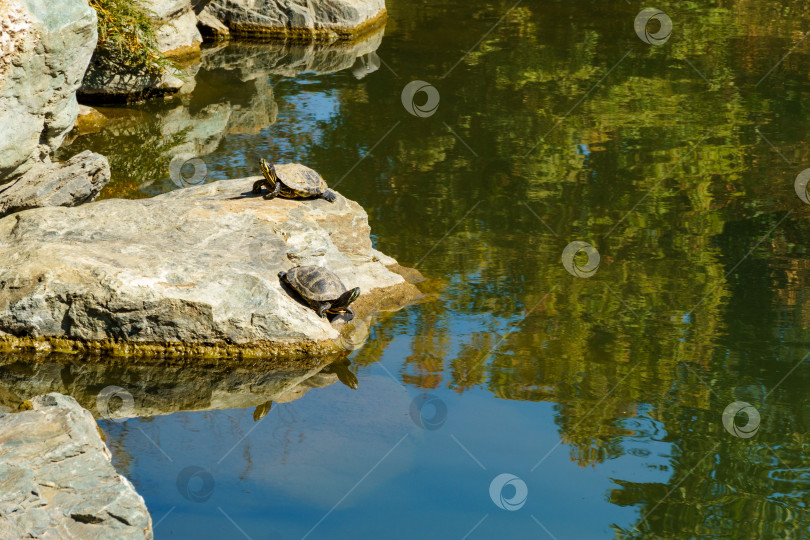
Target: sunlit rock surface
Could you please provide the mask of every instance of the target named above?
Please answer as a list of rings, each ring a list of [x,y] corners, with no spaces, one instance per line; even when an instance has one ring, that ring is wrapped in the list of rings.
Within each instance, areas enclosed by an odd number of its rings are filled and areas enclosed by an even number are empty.
[[[72,208],[44,208],[17,213],[0,220],[0,331],[0,344],[11,347],[69,350],[104,350],[120,354],[239,355],[284,358],[329,354],[340,350],[340,316],[330,323],[283,289],[276,274],[295,265],[324,265],[338,275],[347,287],[360,287],[363,293],[355,305],[359,320],[378,309],[394,309],[414,301],[420,293],[392,269],[397,263],[372,249],[367,214],[358,204],[341,196],[333,203],[320,200],[266,200],[250,193],[255,177],[215,182],[140,200],[106,200]]]
[[[275,0],[196,0],[197,5],[204,5],[200,13],[210,14],[222,22],[232,34],[259,37],[306,37],[331,40],[350,37],[383,21],[386,13],[384,0],[307,0],[303,2],[282,2]]]
[[[100,436],[97,424],[90,412],[82,409],[74,399],[60,394],[48,394],[30,399],[31,410],[0,416],[0,538],[60,538],[137,539],[152,538],[152,523],[143,498],[137,494],[132,484],[112,467],[110,453]]]
[[[76,120],[78,109],[75,95],[91,57],[97,38],[95,11],[83,0],[59,0],[57,9],[49,2],[30,0],[5,0],[0,3],[0,181],[20,175],[50,155],[61,143]]]
[[[168,55],[187,54],[198,50],[202,41],[202,37],[197,27],[197,17],[192,7],[191,0],[141,0],[142,5],[154,14],[160,23],[155,36],[157,48],[163,53]]]

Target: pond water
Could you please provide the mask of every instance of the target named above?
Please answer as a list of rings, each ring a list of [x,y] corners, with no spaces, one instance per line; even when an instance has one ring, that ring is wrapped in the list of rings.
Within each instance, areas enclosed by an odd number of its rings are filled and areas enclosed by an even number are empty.
[[[209,180],[258,175],[257,157],[306,163],[368,211],[376,248],[425,274],[426,301],[373,321],[368,341],[343,364],[311,379],[213,365],[138,368],[124,364],[81,374],[69,361],[31,364],[24,357],[6,357],[2,375],[7,396],[45,380],[90,402],[110,383],[130,389],[137,403],[150,401],[149,415],[121,422],[101,420],[117,466],[146,498],[158,538],[796,538],[810,535],[810,364],[808,356],[810,200],[795,180],[810,164],[809,7],[800,1],[659,2],[638,36],[633,24],[644,5],[629,2],[448,0],[427,3],[390,0],[386,29],[349,48],[242,44],[208,49],[189,71],[190,88],[180,99],[105,112],[113,118],[101,131],[80,135],[63,149],[64,156],[88,148],[109,156],[114,178],[102,197],[145,197],[177,188],[185,179],[168,177],[169,159],[183,152],[203,158]]]

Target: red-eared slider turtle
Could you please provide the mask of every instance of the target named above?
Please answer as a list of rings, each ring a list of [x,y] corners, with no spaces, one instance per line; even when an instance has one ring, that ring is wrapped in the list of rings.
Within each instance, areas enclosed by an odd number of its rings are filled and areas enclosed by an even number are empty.
[[[346,287],[334,273],[320,266],[299,266],[278,274],[281,281],[293,289],[317,312],[320,317],[324,317],[328,314],[347,313],[347,320],[354,319],[354,311],[348,306],[360,296],[360,288],[354,288],[348,291]]]
[[[327,184],[317,172],[306,166],[294,163],[270,165],[266,160],[260,159],[260,167],[264,178],[255,182],[252,190],[254,194],[260,194],[264,185],[270,192],[264,195],[264,199],[272,199],[277,196],[294,199],[322,198],[333,203],[337,197],[335,193],[328,189]]]

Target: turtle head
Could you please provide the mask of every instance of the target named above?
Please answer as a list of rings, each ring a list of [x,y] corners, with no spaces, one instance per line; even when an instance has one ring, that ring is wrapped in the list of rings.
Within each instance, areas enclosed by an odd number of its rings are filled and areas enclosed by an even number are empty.
[[[357,287],[348,291],[347,291],[339,297],[336,301],[332,303],[332,309],[339,309],[344,310],[353,302],[360,296],[360,289],[361,288]]]
[[[261,158],[260,161],[260,167],[263,175],[265,179],[270,185],[271,190],[274,187],[277,180],[274,169],[265,159]]]

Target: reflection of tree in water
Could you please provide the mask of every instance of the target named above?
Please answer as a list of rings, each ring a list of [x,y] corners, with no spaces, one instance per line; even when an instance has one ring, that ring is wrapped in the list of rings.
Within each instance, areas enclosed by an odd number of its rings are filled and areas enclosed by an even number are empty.
[[[630,25],[638,6],[576,2],[518,6],[440,83],[455,59],[418,57],[420,51],[454,51],[459,45],[430,16],[396,17],[403,6],[391,5],[404,65],[385,56],[400,79],[381,71],[337,91],[340,81],[311,81],[312,87],[338,100],[340,115],[315,124],[315,139],[291,124],[279,129],[301,157],[331,180],[351,171],[339,189],[365,206],[382,250],[429,276],[447,276],[438,300],[395,315],[373,326],[371,339],[353,358],[361,367],[376,362],[406,329],[414,335],[399,375],[405,383],[427,389],[445,386],[459,392],[483,387],[500,399],[555,402],[561,438],[578,464],[591,466],[630,452],[631,441],[640,438],[670,445],[666,482],[637,483],[618,478],[609,500],[639,510],[638,530],[616,531],[623,536],[655,537],[728,536],[730,530],[753,537],[802,536],[808,525],[807,364],[790,371],[807,351],[810,302],[801,291],[808,289],[807,212],[792,192],[792,178],[810,162],[807,126],[795,119],[805,113],[807,49],[799,46],[760,87],[757,82],[802,36],[810,16],[806,3],[738,0],[722,6],[701,2],[671,8],[678,32],[665,47],[649,47],[636,38]],[[723,429],[720,415],[738,387],[765,389],[748,399],[762,413],[763,427],[750,441],[734,438]],[[433,80],[442,95],[441,107],[431,118],[411,118],[397,103],[404,80]],[[564,245],[576,239],[594,243],[603,261],[591,279],[572,278],[559,264]],[[514,2],[473,2],[470,35],[482,35]],[[239,156],[255,150],[256,138],[228,138],[228,150]],[[665,426],[653,434],[627,422],[643,419]],[[787,165],[759,134],[764,134],[793,165]],[[473,321],[472,330],[452,326],[456,320]],[[369,154],[371,147],[396,124],[396,129]],[[211,82],[226,77],[211,70]]]
[[[113,127],[94,133],[84,135],[60,150],[60,154],[67,156],[89,149],[103,153],[110,163],[113,185],[104,191],[102,198],[125,194],[131,197],[146,197],[155,194],[148,190],[142,190],[141,186],[149,186],[162,180],[168,182],[168,172],[173,150],[183,143],[190,129],[188,127],[167,135],[162,132],[162,123],[156,118],[149,115],[142,115],[133,111],[123,110],[117,113],[121,116],[112,120]],[[114,152],[103,152],[111,143],[116,147]],[[111,140],[111,132],[115,132],[115,138]]]
[[[442,243],[419,267],[428,276],[453,275],[440,300],[397,316],[399,326],[407,324],[414,337],[399,376],[408,384],[428,389],[444,385],[459,392],[482,386],[501,399],[559,402],[557,422],[574,461],[591,466],[627,453],[629,441],[640,436],[672,446],[667,482],[638,484],[619,479],[610,500],[651,515],[623,535],[646,537],[712,536],[748,529],[751,537],[802,536],[810,523],[806,516],[810,463],[806,446],[808,366],[799,366],[766,401],[751,401],[762,413],[763,426],[753,440],[736,439],[724,430],[719,418],[739,386],[774,389],[805,354],[810,303],[800,291],[807,289],[806,212],[793,193],[792,178],[810,162],[807,127],[793,120],[807,98],[806,48],[798,48],[762,87],[755,84],[803,34],[810,12],[806,4],[738,1],[723,7],[700,4],[677,10],[678,35],[667,47],[649,48],[626,31],[636,7],[585,3],[518,7],[440,84],[442,103],[434,118],[413,120],[404,113],[393,135],[361,165],[373,173],[374,191],[360,191],[382,248],[406,265],[419,262],[431,245]],[[347,170],[394,122],[391,114],[373,114],[368,103],[342,102],[342,123],[325,132],[324,144],[311,150],[317,161],[329,162],[328,150],[338,144],[351,150],[334,169]],[[603,262],[593,279],[573,279],[558,262],[564,245],[577,238],[597,245]],[[357,354],[361,364],[377,360],[396,333],[376,325],[372,342]],[[369,102],[389,102],[401,81],[369,87]],[[430,33],[430,20],[418,28],[399,27],[397,31],[445,46],[443,36]],[[625,421],[644,417],[665,426],[665,431],[640,434]],[[455,331],[450,324],[459,317],[481,320],[488,331]],[[493,13],[504,14],[512,3],[479,8],[483,28]],[[597,16],[606,20],[597,30],[588,24],[554,25],[551,20],[590,21]],[[478,159],[444,127],[446,121],[479,155]],[[424,78],[450,68],[426,61]],[[758,133],[763,133],[794,165],[787,165]],[[780,25],[774,11],[790,10],[790,24]],[[466,211],[480,202],[475,212],[459,224]],[[587,98],[567,117],[567,112],[587,93]],[[349,177],[345,192],[359,189]],[[391,68],[410,77],[405,65]],[[606,74],[630,50],[627,59]]]

